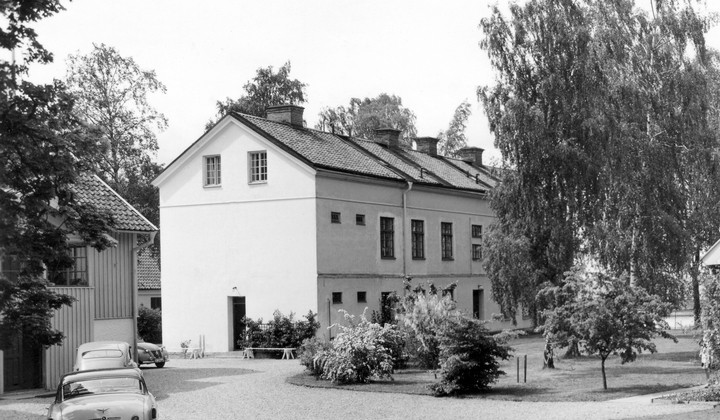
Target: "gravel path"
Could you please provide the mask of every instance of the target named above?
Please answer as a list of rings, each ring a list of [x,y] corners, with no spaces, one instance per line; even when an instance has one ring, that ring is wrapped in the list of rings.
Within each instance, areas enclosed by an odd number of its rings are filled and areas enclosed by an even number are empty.
[[[331,389],[297,387],[284,382],[286,378],[302,371],[302,367],[295,361],[260,359],[252,360],[207,358],[198,360],[173,359],[162,369],[148,368],[143,370],[149,387],[158,400],[160,419],[169,420],[220,418],[288,419],[381,419],[389,418],[436,419],[440,418],[469,419],[487,418],[498,419],[611,419],[665,416],[669,418],[718,418],[720,412],[706,405],[680,405],[652,404],[649,398],[600,402],[574,403],[555,402],[551,403],[514,402],[480,399],[459,399],[397,394],[356,392]],[[51,398],[21,400],[0,400],[0,419],[43,419]]]

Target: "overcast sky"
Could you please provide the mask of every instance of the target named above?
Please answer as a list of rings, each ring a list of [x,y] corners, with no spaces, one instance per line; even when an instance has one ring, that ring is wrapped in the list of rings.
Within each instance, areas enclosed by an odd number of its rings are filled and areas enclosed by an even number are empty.
[[[292,64],[291,77],[306,83],[305,119],[310,127],[315,125],[318,113],[323,107],[347,105],[351,97],[374,97],[383,92],[400,96],[404,106],[415,112],[418,136],[433,136],[446,129],[456,107],[466,99],[473,105],[473,113],[467,132],[470,145],[484,148],[488,159],[500,155],[494,149],[486,118],[476,98],[476,87],[493,83],[494,76],[485,52],[478,47],[483,34],[478,26],[481,18],[489,14],[488,0],[451,0],[440,2],[413,0],[207,0],[202,2],[185,0],[77,0],[64,3],[66,10],[35,25],[41,43],[55,55],[55,64],[32,68],[31,77],[36,82],[65,77],[66,58],[69,54],[90,52],[94,43],[103,43],[117,48],[121,55],[133,57],[142,68],[155,70],[159,79],[167,86],[167,94],[151,96],[151,103],[169,119],[168,129],[158,135],[159,145],[158,161],[166,165],[203,133],[205,123],[215,115],[215,102],[226,97],[236,98],[242,94],[242,86],[253,77],[257,68],[271,65],[276,69],[289,60]],[[716,36],[711,36],[710,44],[717,48]]]

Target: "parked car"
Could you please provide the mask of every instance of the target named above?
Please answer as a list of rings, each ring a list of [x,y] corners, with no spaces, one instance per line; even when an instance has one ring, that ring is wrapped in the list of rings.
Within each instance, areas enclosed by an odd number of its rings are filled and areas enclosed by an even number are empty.
[[[99,341],[85,343],[78,347],[74,369],[75,371],[79,371],[95,369],[120,368],[125,368],[130,367],[137,368],[137,364],[132,359],[129,343],[120,341]]]
[[[138,349],[138,364],[141,365],[154,363],[158,368],[162,368],[169,359],[168,353],[164,346],[160,345],[160,346],[150,343],[141,342],[143,343],[137,343]]]
[[[142,374],[135,368],[119,368],[81,371],[65,374],[61,379],[57,389],[55,400],[49,408],[47,416],[47,420],[90,419],[143,419],[149,420],[159,418],[155,398],[148,390]]]

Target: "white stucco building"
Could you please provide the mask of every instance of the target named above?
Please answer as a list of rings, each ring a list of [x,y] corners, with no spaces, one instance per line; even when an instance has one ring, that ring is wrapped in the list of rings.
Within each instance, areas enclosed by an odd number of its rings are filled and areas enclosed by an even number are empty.
[[[325,335],[328,325],[340,320],[339,308],[360,314],[365,307],[378,311],[383,294],[400,290],[407,275],[420,282],[430,280],[439,285],[458,282],[454,295],[460,307],[484,320],[500,310],[490,299],[490,284],[481,267],[482,229],[494,220],[486,194],[498,182],[481,163],[482,148],[464,149],[464,159],[450,159],[437,155],[437,139],[417,138],[418,151],[400,147],[398,130],[378,130],[376,140],[348,138],[303,127],[302,107],[286,105],[268,108],[268,119],[229,113],[170,164],[153,183],[160,188],[160,215],[163,228],[162,267],[163,343],[170,347],[205,334],[207,352],[232,350],[242,329],[241,316],[269,319],[275,309],[301,316],[311,310],[317,313]],[[491,328],[510,326],[509,322],[491,324]]]

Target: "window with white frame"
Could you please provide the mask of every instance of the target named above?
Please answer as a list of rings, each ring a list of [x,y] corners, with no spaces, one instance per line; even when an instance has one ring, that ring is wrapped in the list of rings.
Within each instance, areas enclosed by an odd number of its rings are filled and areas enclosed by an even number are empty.
[[[204,156],[205,163],[204,182],[204,186],[217,186],[221,185],[221,159],[220,155],[215,155],[211,156]]]
[[[267,170],[267,151],[259,151],[255,152],[249,152],[249,183],[263,183],[267,182],[268,175]]]

